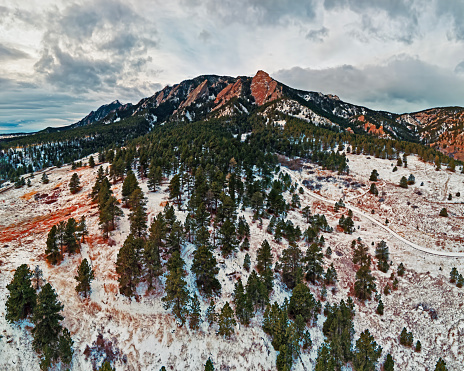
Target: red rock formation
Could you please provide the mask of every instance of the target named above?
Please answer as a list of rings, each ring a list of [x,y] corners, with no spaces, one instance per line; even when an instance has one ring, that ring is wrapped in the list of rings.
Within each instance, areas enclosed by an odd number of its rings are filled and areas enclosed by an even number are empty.
[[[257,105],[262,105],[273,100],[280,98],[282,95],[282,88],[278,85],[277,81],[273,80],[266,72],[259,70],[257,74],[253,77],[251,85],[251,92],[254,98]]]
[[[216,107],[212,110],[215,110],[219,108],[235,97],[239,97],[241,96],[243,87],[241,79],[238,79],[234,84],[230,83],[232,84],[227,85],[224,89],[220,91],[215,100]]]
[[[208,85],[208,81],[204,80],[201,84],[190,93],[187,98],[179,107],[179,108],[188,107],[198,99],[205,96],[209,94]]]

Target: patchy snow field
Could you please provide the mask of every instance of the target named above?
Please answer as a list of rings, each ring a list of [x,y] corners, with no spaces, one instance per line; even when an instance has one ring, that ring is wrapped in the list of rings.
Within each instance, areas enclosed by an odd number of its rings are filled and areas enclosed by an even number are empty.
[[[203,323],[200,331],[194,332],[185,327],[177,327],[173,317],[162,305],[164,278],[160,281],[154,293],[146,296],[143,282],[139,287],[139,301],[119,295],[115,263],[118,251],[129,232],[127,211],[108,241],[103,240],[98,225],[97,207],[90,202],[89,195],[99,167],[72,169],[66,166],[49,172],[50,184],[41,184],[39,175],[32,179],[32,186],[9,190],[0,194],[0,370],[39,370],[39,359],[31,347],[30,322],[10,326],[5,319],[6,285],[11,281],[14,271],[20,264],[27,263],[32,268],[39,264],[46,280],[55,288],[64,307],[64,325],[71,331],[75,351],[71,370],[89,370],[102,363],[102,353],[95,350],[111,343],[117,370],[158,370],[164,365],[169,370],[200,370],[210,356],[218,370],[267,370],[275,368],[276,355],[269,338],[261,329],[262,313],[255,317],[249,327],[238,326],[229,341],[215,335],[215,330]],[[385,306],[385,315],[375,315],[376,301],[361,303],[356,300],[355,340],[364,329],[369,329],[383,349],[382,362],[386,353],[392,353],[396,370],[416,370],[433,369],[439,356],[445,358],[449,370],[460,370],[464,361],[464,291],[449,283],[449,273],[453,265],[464,274],[464,257],[439,256],[416,249],[411,245],[419,245],[433,252],[451,254],[464,252],[462,220],[464,215],[464,175],[443,170],[435,171],[433,165],[423,163],[413,156],[408,156],[408,167],[392,172],[392,161],[348,154],[350,174],[344,177],[310,164],[300,172],[284,169],[300,184],[305,180],[311,180],[312,191],[306,187],[301,199],[302,208],[310,204],[313,213],[324,213],[335,232],[324,234],[326,245],[334,251],[330,259],[324,258],[327,266],[333,262],[338,274],[337,290],[328,290],[327,300],[331,303],[346,299],[353,286],[355,275],[350,244],[353,239],[361,238],[374,255],[374,244],[384,239],[389,247],[393,271],[402,261],[406,268],[405,276],[399,278],[399,288],[386,297],[382,290],[389,279],[392,269],[386,274],[374,269],[378,288]],[[90,234],[80,253],[67,258],[58,266],[49,266],[44,258],[46,236],[52,225],[72,217],[78,219],[85,214]],[[236,277],[241,277],[245,283],[249,273],[242,269],[245,252],[236,252],[234,256],[224,259],[218,255],[222,296],[216,300],[216,309],[231,299]],[[256,260],[256,251],[265,237],[270,242],[275,260],[287,246],[286,240],[279,245],[265,231],[269,221],[265,220],[261,229],[251,221],[252,213],[248,210],[240,215],[245,215],[251,229],[250,254],[253,264]],[[83,258],[89,259],[95,272],[90,299],[84,300],[77,296],[74,287],[77,268]],[[324,316],[320,315],[317,325],[310,330],[313,346],[294,362],[294,370],[313,370],[318,346],[323,342],[322,327]],[[334,213],[334,203],[344,196],[347,207],[355,207],[354,219],[356,230],[352,235],[343,234],[335,228],[346,208]],[[149,192],[145,180],[141,185],[148,199],[149,221],[162,210],[168,198],[166,182],[157,193]],[[404,325],[422,343],[422,351],[418,353],[399,344],[399,335]],[[276,273],[274,291],[270,300],[281,302],[290,295]],[[83,188],[76,196],[70,194],[67,184],[73,172],[78,172]],[[374,168],[379,172],[379,198],[370,194],[368,177]],[[305,223],[299,210],[289,211],[288,217],[304,231]],[[193,245],[186,243],[182,252],[189,271],[194,249]],[[400,177],[415,175],[416,184],[404,189],[398,187]],[[193,275],[189,272],[187,280],[191,292],[196,291]],[[121,182],[113,186],[116,197],[121,198]],[[442,207],[447,207],[449,218],[438,217]],[[432,320],[426,308],[436,310],[437,319]],[[175,211],[181,221],[185,220],[185,212]],[[313,293],[320,297],[320,287],[311,287]],[[210,302],[202,299],[202,314]],[[306,245],[302,241],[299,246],[305,251]],[[450,192],[453,196],[452,201],[446,200]],[[87,346],[94,347],[94,351],[86,351]],[[454,196],[462,190],[462,197]],[[384,228],[387,217],[390,223]],[[406,240],[401,240],[393,232]]]

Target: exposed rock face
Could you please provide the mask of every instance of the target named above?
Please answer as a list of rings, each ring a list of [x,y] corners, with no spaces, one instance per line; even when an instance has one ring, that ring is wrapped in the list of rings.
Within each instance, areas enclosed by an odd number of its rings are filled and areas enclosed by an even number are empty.
[[[274,80],[264,71],[261,70],[253,77],[251,85],[251,93],[254,98],[257,105],[262,105],[266,103],[279,98],[282,97],[282,89],[280,85]]]
[[[197,100],[205,96],[209,95],[208,82],[209,81],[205,80],[203,82],[192,91],[184,102],[183,101],[179,107],[180,108],[187,107],[189,106]]]
[[[242,80],[238,79],[235,83],[227,85],[222,91],[220,91],[216,98],[214,102],[216,105],[214,109],[215,110],[219,108],[235,97],[240,97],[242,93],[243,87]]]

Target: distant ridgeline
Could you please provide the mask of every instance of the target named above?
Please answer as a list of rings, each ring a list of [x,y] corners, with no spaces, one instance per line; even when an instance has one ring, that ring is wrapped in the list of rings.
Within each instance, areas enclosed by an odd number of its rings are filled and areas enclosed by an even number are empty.
[[[186,153],[193,157],[193,162],[201,162],[202,155],[215,156],[218,167],[225,166],[232,157],[241,165],[262,167],[275,165],[277,155],[307,159],[331,170],[347,172],[348,168],[344,155],[345,151],[395,160],[400,154],[416,154],[425,161],[447,165],[451,170],[461,163],[459,143],[448,146],[438,136],[437,123],[426,111],[402,116],[386,112],[376,111],[342,102],[335,96],[292,89],[274,80],[262,70],[253,77],[237,77],[201,76],[164,89],[134,105],[115,102],[101,107],[76,124],[61,128],[51,128],[26,136],[0,139],[0,182],[15,181],[26,174],[51,166],[58,166],[75,161],[92,153],[100,152],[102,160],[107,149],[118,149],[125,146],[138,149],[125,151],[133,158],[137,157],[148,167],[155,155],[162,158],[164,168],[175,165],[174,160],[184,162]],[[463,109],[455,108],[434,109],[440,125],[451,125],[448,116]],[[435,129],[426,133],[419,123],[425,122]]]

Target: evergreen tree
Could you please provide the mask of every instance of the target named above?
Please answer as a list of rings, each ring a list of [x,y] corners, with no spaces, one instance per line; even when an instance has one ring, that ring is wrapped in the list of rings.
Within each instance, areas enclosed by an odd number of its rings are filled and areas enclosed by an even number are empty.
[[[282,255],[280,260],[282,272],[282,279],[283,281],[289,289],[293,289],[297,283],[298,280],[301,279],[302,272],[301,265],[301,257],[302,255],[300,249],[296,246],[291,246],[283,251]]]
[[[312,217],[311,211],[311,207],[309,206],[305,206],[302,210],[302,212],[303,216],[308,224],[311,223],[311,215]]]
[[[399,186],[402,188],[408,188],[407,178],[404,175],[400,180]]]
[[[446,208],[442,208],[439,214],[439,216],[446,217],[448,217],[447,209]]]
[[[198,330],[200,325],[201,319],[201,314],[200,303],[198,299],[196,292],[193,297],[190,298],[190,302],[189,321],[189,328],[192,330]]]
[[[130,234],[126,239],[118,254],[116,262],[116,272],[119,276],[118,280],[119,284],[119,290],[121,294],[130,297],[134,294],[140,279],[141,273],[140,256],[144,243],[143,239],[139,239]]]
[[[85,217],[86,216],[82,215],[76,228],[76,236],[79,242],[79,243],[84,242],[85,242],[85,236],[87,236],[89,234],[87,229]]]
[[[217,315],[214,301],[211,298],[210,303],[206,311],[205,318],[205,319],[209,324],[210,326],[214,324],[215,323],[217,319]]]
[[[29,315],[32,314],[36,305],[36,293],[31,284],[32,273],[26,264],[22,264],[16,269],[12,281],[6,286],[9,292],[5,305],[6,309],[6,313],[5,317],[8,322],[15,322],[24,319]]]
[[[208,296],[212,294],[220,291],[221,285],[216,277],[219,272],[216,259],[210,250],[206,245],[202,245],[194,252],[193,262],[191,270],[196,276],[196,283],[199,289]]]
[[[397,272],[398,276],[403,276],[405,272],[405,268],[403,264],[404,263],[400,263],[397,269]]]
[[[374,194],[372,195],[378,196],[379,192],[377,188],[375,183],[371,183],[370,190],[369,188],[369,193]]]
[[[337,273],[333,263],[332,263],[329,268],[328,268],[324,278],[324,281],[325,285],[335,285],[337,281]]]
[[[379,175],[376,169],[372,170],[369,180],[374,182],[378,181],[378,177]]]
[[[382,301],[383,300],[379,300],[379,301],[376,311],[377,314],[382,315],[384,314],[384,305]]]
[[[177,320],[183,325],[186,321],[187,309],[186,305],[187,305],[189,298],[189,293],[184,278],[186,275],[184,268],[185,263],[181,257],[179,251],[174,251],[167,264],[168,272],[166,279],[166,285],[165,290],[166,294],[162,299],[165,309],[172,308],[173,313]]]
[[[382,349],[375,341],[373,336],[370,333],[367,329],[361,333],[360,338],[356,342],[356,347],[354,351],[354,369],[357,371],[375,371],[377,362],[381,355]]]
[[[58,301],[56,292],[48,282],[42,289],[38,295],[37,302],[32,319],[35,326],[32,330],[33,338],[33,347],[38,352],[44,352],[46,346],[54,350],[58,348],[59,338],[62,328],[60,321],[64,319],[59,313],[63,310],[63,305]],[[52,359],[55,359],[55,352],[52,352]]]
[[[416,352],[420,352],[421,350],[421,344],[419,340],[418,339],[416,343],[415,350]]]
[[[250,269],[251,263],[251,259],[249,254],[247,253],[246,252],[244,259],[243,268],[248,272]]]
[[[249,324],[250,320],[253,316],[253,307],[252,302],[249,298],[244,289],[241,279],[235,284],[234,296],[235,312],[236,316],[240,323],[247,325]]]
[[[160,166],[156,166],[153,160],[150,164],[149,168],[148,179],[148,187],[151,191],[155,192],[157,188],[161,185],[162,177],[162,170]]]
[[[69,218],[66,224],[66,225],[64,233],[64,242],[66,246],[68,254],[72,254],[76,253],[79,247],[78,242],[76,237],[77,223],[75,219],[73,218]]]
[[[331,353],[331,349],[330,344],[326,343],[323,343],[321,347],[318,350],[318,354],[316,359],[316,363],[314,371],[334,371],[336,370],[334,361],[333,357]]]
[[[79,177],[77,173],[73,173],[69,183],[69,188],[71,193],[74,194],[78,192],[80,188],[80,181]]]
[[[129,170],[125,179],[123,183],[122,190],[122,198],[123,202],[126,207],[130,207],[130,197],[132,193],[135,189],[140,189],[137,179],[135,175],[132,171],[133,170]]]
[[[89,163],[88,163],[91,168],[95,167],[95,162],[93,156],[90,156],[89,159]]]
[[[221,251],[223,256],[227,257],[236,250],[237,246],[238,246],[238,242],[236,238],[236,232],[234,223],[230,219],[226,219],[219,229],[219,238]]]
[[[218,334],[227,338],[234,332],[234,328],[236,324],[235,318],[234,317],[234,313],[228,302],[227,301],[221,310],[221,312],[218,317],[218,323],[219,327]]]
[[[131,213],[129,214],[130,228],[131,233],[138,238],[144,237],[147,226],[146,200],[143,193],[140,188],[136,188],[131,194],[129,198],[129,202],[131,206]]]
[[[387,355],[385,361],[383,365],[383,370],[386,371],[394,371],[394,361],[390,353],[388,354]]]
[[[301,315],[306,323],[309,320],[317,320],[317,312],[319,305],[307,286],[303,283],[300,283],[293,289],[288,308],[288,313],[295,318],[296,316]]]
[[[303,261],[305,264],[306,279],[313,283],[313,284],[322,277],[323,271],[323,266],[322,268],[323,260],[323,255],[321,247],[317,243],[313,243],[307,250]]]
[[[49,183],[49,179],[47,174],[44,172],[42,176],[41,180],[43,184],[47,184]]]
[[[50,230],[47,237],[45,254],[46,252],[46,258],[49,263],[53,265],[57,264],[61,259],[61,255],[58,247],[57,240],[57,227],[55,224]]]
[[[76,290],[79,294],[83,292],[85,299],[91,290],[91,282],[94,278],[94,272],[91,268],[87,260],[88,259],[83,259],[81,263],[78,268],[77,275],[75,278],[79,284],[76,286]]]
[[[253,270],[248,278],[246,289],[246,294],[249,299],[255,307],[259,307],[262,309],[266,306],[269,300],[269,291],[264,280],[259,277],[254,270]]]
[[[172,178],[169,185],[169,198],[179,205],[181,204],[181,195],[182,195],[180,178],[181,177],[177,174],[172,177]]]
[[[376,291],[375,279],[372,275],[368,265],[362,265],[356,273],[356,280],[354,286],[354,290],[356,295],[359,300],[366,300],[370,299],[373,292]]]
[[[60,335],[58,343],[58,349],[59,357],[61,360],[65,365],[69,365],[70,364],[72,360],[73,352],[74,352],[72,347],[74,342],[73,341],[70,334],[69,330],[65,328],[63,328],[62,335]]]
[[[112,367],[110,362],[109,361],[104,361],[106,362],[103,362],[102,366],[97,370],[99,371],[116,371],[115,368]]]
[[[143,252],[144,272],[144,276],[148,284],[148,290],[152,290],[153,288],[154,279],[158,277],[162,274],[162,266],[160,254],[160,246],[157,242],[152,232],[149,239],[144,243]]]
[[[385,273],[388,271],[389,267],[388,261],[389,259],[389,250],[387,245],[385,241],[382,240],[377,244],[375,252],[375,256],[378,260],[378,269]]]
[[[446,366],[446,362],[440,357],[436,364],[435,369],[435,371],[448,371],[448,368]]]
[[[213,371],[215,370],[214,367],[213,363],[211,359],[212,358],[208,358],[208,359],[205,365],[205,371]]]
[[[261,245],[261,246],[257,251],[257,270],[261,273],[267,270],[272,268],[273,257],[272,253],[271,248],[267,240],[264,240]]]
[[[400,344],[408,347],[412,347],[414,340],[412,332],[408,332],[404,326],[400,335]]]

